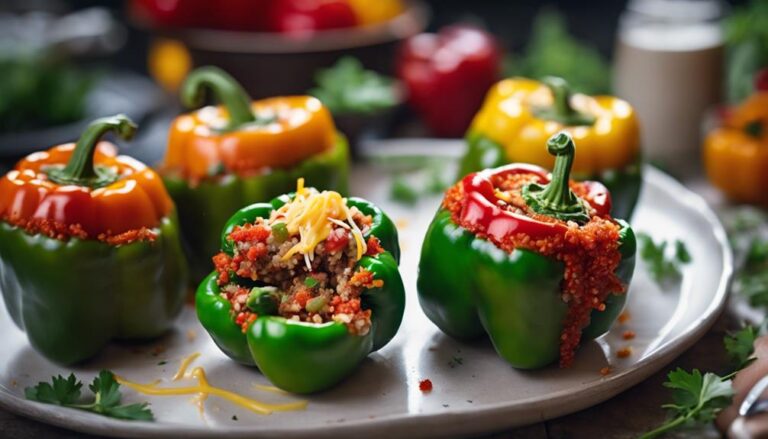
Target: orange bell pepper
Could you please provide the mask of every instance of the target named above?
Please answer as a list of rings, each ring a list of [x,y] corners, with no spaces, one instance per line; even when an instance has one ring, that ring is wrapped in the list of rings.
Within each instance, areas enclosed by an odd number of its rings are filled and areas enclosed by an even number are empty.
[[[331,114],[319,100],[310,96],[277,97],[250,102],[250,98],[235,80],[219,69],[207,67],[196,70],[189,76],[183,86],[182,97],[188,107],[198,106],[202,100],[204,88],[211,88],[223,105],[205,107],[191,113],[179,116],[173,123],[170,130],[168,148],[162,168],[164,173],[176,173],[193,182],[223,173],[233,173],[243,176],[255,175],[266,169],[291,167],[312,156],[328,151],[335,146],[337,135]]]
[[[173,209],[173,204],[164,187],[161,179],[152,169],[130,157],[116,155],[116,146],[107,142],[99,142],[100,137],[108,131],[115,131],[124,138],[132,137],[137,127],[127,117],[120,115],[96,120],[87,129],[76,144],[64,144],[28,156],[0,180],[0,220],[21,227],[32,233],[42,233],[53,238],[73,237],[104,240],[127,232],[155,228]]]
[[[765,189],[768,185],[768,134],[768,92],[758,92],[750,97],[727,116],[722,126],[711,131],[706,137],[704,143],[704,161],[707,174],[711,183],[725,193],[731,201],[757,204],[768,206],[768,193]]]

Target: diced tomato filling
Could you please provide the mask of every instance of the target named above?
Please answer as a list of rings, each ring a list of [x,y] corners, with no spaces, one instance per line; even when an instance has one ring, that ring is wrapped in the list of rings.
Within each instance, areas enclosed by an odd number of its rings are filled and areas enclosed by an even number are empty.
[[[371,256],[375,256],[385,251],[381,245],[380,240],[374,236],[370,236],[367,241],[367,250],[366,255]]]
[[[349,233],[346,229],[342,228],[335,228],[329,235],[325,242],[326,249],[330,252],[334,253],[347,247],[349,243],[350,239]]]
[[[266,226],[246,224],[245,226],[236,226],[229,236],[232,241],[237,242],[266,242],[267,238],[271,235],[271,231]]]

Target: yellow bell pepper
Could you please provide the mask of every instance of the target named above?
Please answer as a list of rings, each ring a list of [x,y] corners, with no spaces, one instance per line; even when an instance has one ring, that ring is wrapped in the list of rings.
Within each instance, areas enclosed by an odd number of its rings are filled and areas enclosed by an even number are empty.
[[[474,118],[467,135],[468,148],[460,163],[460,176],[485,168],[491,168],[514,162],[529,163],[552,169],[554,162],[544,145],[549,137],[560,131],[567,131],[578,145],[573,166],[573,178],[580,180],[598,180],[608,187],[612,196],[612,215],[617,218],[630,219],[639,196],[642,180],[638,121],[634,109],[627,102],[611,96],[589,96],[571,93],[568,85],[562,78],[548,77],[541,82],[522,78],[513,78],[500,81],[489,92],[481,109]]]
[[[580,94],[571,94],[564,80],[557,78],[546,78],[543,82],[520,78],[500,80],[489,92],[483,106],[475,118],[470,128],[471,135],[480,134],[502,145],[508,162],[530,163],[552,169],[553,158],[542,145],[555,133],[564,130],[570,133],[578,147],[573,166],[573,173],[594,175],[606,170],[618,170],[636,162],[640,148],[638,122],[634,110],[626,101],[610,96],[588,96]]]
[[[731,201],[757,204],[768,206],[768,173],[768,134],[765,129],[768,124],[768,92],[758,92],[750,97],[733,111],[726,119],[724,125],[715,129],[708,134],[704,142],[704,159],[706,171],[710,182],[725,193]]]

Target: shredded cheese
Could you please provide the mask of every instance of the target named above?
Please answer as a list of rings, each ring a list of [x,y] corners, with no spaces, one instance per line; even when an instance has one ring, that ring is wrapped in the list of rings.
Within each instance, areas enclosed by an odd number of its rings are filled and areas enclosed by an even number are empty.
[[[159,387],[160,380],[145,384],[136,383],[119,376],[114,377],[117,382],[139,393],[150,395],[163,396],[194,395],[193,402],[198,408],[202,416],[204,408],[204,403],[210,395],[218,397],[245,408],[259,414],[267,415],[277,411],[288,411],[305,409],[308,403],[307,401],[300,401],[278,404],[271,404],[252,399],[234,392],[211,385],[205,371],[202,367],[195,367],[188,374],[185,370],[199,357],[200,353],[195,353],[182,360],[179,370],[173,377],[174,382],[183,379],[196,379],[198,385],[182,387]],[[261,390],[279,393],[264,386]]]
[[[367,247],[362,231],[353,219],[353,210],[347,206],[347,199],[342,197],[337,191],[325,191],[319,192],[313,188],[305,188],[304,179],[300,178],[297,182],[296,197],[291,201],[272,213],[270,223],[278,221],[285,222],[289,235],[299,235],[299,242],[283,255],[282,260],[288,260],[296,254],[302,254],[307,268],[311,271],[311,263],[314,259],[314,248],[329,237],[333,223],[346,229],[350,230],[356,245],[356,251],[358,260],[366,253]]]

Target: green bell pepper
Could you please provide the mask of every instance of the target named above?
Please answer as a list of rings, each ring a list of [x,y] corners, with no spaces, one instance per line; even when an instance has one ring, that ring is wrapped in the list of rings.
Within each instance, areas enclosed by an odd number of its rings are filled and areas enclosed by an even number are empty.
[[[105,149],[95,153],[99,137],[111,129],[126,138],[131,136],[136,127],[123,115],[98,120],[89,126],[74,149],[69,144],[55,147],[20,162],[16,169],[25,173],[13,171],[0,180],[0,193],[7,190],[6,183],[12,182],[16,192],[7,191],[13,201],[7,206],[0,204],[0,285],[7,310],[15,324],[26,333],[32,347],[51,361],[66,365],[77,363],[94,356],[112,339],[141,340],[159,336],[169,329],[182,308],[187,291],[188,271],[181,245],[176,216],[172,203],[154,171],[132,159],[110,155]],[[124,232],[130,234],[139,230],[150,231],[152,238],[110,242],[109,237],[119,239]],[[157,224],[134,224],[156,215]],[[35,175],[34,180],[23,181],[24,175]],[[29,198],[29,192],[39,194],[37,198]],[[55,233],[46,228],[55,223]],[[36,223],[47,227],[30,228]],[[66,167],[62,161],[71,156]]]
[[[377,237],[385,251],[374,256],[363,256],[356,265],[372,272],[375,279],[383,280],[383,287],[364,290],[361,298],[362,308],[372,310],[370,332],[363,336],[350,334],[345,324],[334,322],[315,324],[295,321],[274,315],[261,315],[250,325],[245,333],[234,321],[230,302],[220,295],[216,272],[211,273],[198,287],[195,303],[200,322],[223,352],[234,360],[247,365],[256,365],[269,380],[282,389],[296,393],[312,393],[332,387],[355,370],[365,357],[386,345],[395,336],[403,317],[405,302],[404,287],[398,270],[399,248],[396,228],[388,216],[372,203],[359,198],[348,198],[348,205],[357,207],[362,213],[373,216],[373,223],[365,238],[373,235]],[[238,211],[227,223],[221,236],[221,250],[233,255],[232,243],[227,238],[235,226],[253,222],[257,218],[268,218],[271,212],[290,201],[294,195],[288,194],[274,199],[269,203],[257,203]],[[239,279],[246,285],[250,280]]]
[[[516,368],[529,369],[543,367],[558,359],[561,336],[568,306],[561,298],[565,266],[560,260],[525,249],[517,248],[510,252],[503,250],[486,237],[481,237],[454,222],[450,211],[441,206],[429,227],[422,248],[417,285],[419,301],[426,316],[445,333],[458,339],[466,340],[488,335],[499,355]],[[626,300],[626,294],[608,294],[603,311],[592,309],[589,324],[582,330],[582,341],[593,339],[605,333],[621,312]],[[620,263],[614,272],[623,285],[629,285],[635,266],[636,241],[633,231],[625,221],[616,220],[620,226],[619,241]],[[566,171],[564,179],[556,163],[556,170],[550,185],[546,186],[538,200],[541,204],[547,196],[568,194],[567,185],[546,195],[546,189],[555,189],[557,182],[568,181]],[[565,212],[558,215],[552,211],[547,214],[561,218],[572,218],[573,213],[563,209],[563,205],[579,206],[567,197],[553,201],[551,196],[546,208]],[[486,172],[536,172],[546,176],[545,170],[531,171],[531,167],[516,169],[516,164]],[[517,222],[515,230],[525,233],[528,226],[525,222]],[[498,228],[506,218],[501,218],[494,223]],[[481,207],[473,206],[473,210],[476,216]],[[463,181],[472,181],[473,173]]]

